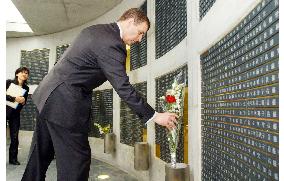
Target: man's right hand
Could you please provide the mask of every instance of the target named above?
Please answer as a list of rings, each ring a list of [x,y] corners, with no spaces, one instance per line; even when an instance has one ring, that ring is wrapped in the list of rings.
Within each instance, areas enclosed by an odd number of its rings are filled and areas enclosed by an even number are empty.
[[[176,118],[178,118],[178,116],[177,115],[173,113],[166,112],[164,113],[157,113],[153,119],[153,121],[162,126],[164,126],[168,128],[170,130],[176,127],[177,122]]]

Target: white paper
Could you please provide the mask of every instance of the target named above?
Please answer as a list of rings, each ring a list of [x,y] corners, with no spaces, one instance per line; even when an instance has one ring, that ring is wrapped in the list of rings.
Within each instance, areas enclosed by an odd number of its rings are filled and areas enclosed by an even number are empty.
[[[6,94],[11,96],[14,97],[23,96],[25,93],[27,91],[20,86],[16,85],[13,83],[12,82],[6,92]],[[6,105],[7,105],[15,109],[16,109],[19,103],[15,101],[15,102],[6,101]]]

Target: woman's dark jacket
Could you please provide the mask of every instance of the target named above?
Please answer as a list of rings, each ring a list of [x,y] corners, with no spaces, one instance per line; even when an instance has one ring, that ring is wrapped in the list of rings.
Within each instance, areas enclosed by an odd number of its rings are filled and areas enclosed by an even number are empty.
[[[19,103],[19,104],[16,109],[9,107],[11,106],[6,106],[6,113],[8,117],[8,113],[12,112],[13,110],[19,113],[20,113],[20,112],[23,107],[23,105]],[[9,80],[6,80],[6,90],[8,89],[12,82],[13,83],[16,85],[20,85],[17,83],[19,82],[14,79],[14,80],[7,79]],[[23,89],[27,90],[24,95],[23,97],[25,98],[25,102],[26,104],[28,95],[29,89],[29,87],[25,84],[23,84],[22,87]],[[15,97],[9,96],[11,95],[6,95],[6,100],[11,102],[15,102]]]

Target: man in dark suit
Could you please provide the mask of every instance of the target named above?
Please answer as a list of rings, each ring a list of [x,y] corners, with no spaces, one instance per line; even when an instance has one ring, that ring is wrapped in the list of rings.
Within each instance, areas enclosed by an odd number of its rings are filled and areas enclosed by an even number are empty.
[[[94,25],[84,29],[81,32],[58,63],[52,69],[39,85],[33,94],[32,98],[38,110],[38,114],[36,126],[31,147],[29,160],[24,174],[22,180],[27,181],[40,180],[44,180],[46,171],[55,154],[56,154],[57,180],[80,181],[86,181],[88,178],[91,159],[91,153],[88,138],[88,125],[92,99],[91,98],[93,89],[99,86],[108,80],[121,98],[146,122],[152,120],[158,124],[170,128],[175,127],[176,115],[171,113],[158,113],[140,97],[137,94],[131,85],[125,70],[126,50],[126,46],[140,41],[150,27],[150,23],[147,17],[139,10],[134,8],[125,12],[120,18],[117,23]]]

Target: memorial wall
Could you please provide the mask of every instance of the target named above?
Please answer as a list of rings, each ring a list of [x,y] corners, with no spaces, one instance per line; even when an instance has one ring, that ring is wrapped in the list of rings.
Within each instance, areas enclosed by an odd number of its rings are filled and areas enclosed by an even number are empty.
[[[141,142],[146,141],[147,131],[147,126],[143,124],[142,120],[138,117],[134,111],[130,109],[128,105],[122,100],[121,99],[120,108],[120,143],[126,144],[133,147],[136,142]],[[147,100],[147,82],[141,82],[143,83],[139,83],[133,84],[134,89],[138,92],[138,95],[142,97],[146,100]]]
[[[35,49],[30,51],[24,50],[21,51],[21,59],[20,66],[23,66],[28,68],[30,72],[29,73],[29,78],[28,83],[31,85],[38,85],[39,83],[44,77],[48,72],[49,68],[49,54],[50,50],[46,48],[42,49]]]
[[[144,66],[147,64],[147,33],[142,39],[140,43],[137,43],[131,46],[130,49],[130,70],[134,70]],[[146,0],[140,8],[146,15],[147,13],[147,2]]]
[[[50,49],[44,48],[43,49],[25,50],[21,50],[20,66],[23,66],[28,68],[29,70],[29,74],[28,85],[38,85],[44,77],[48,72],[49,66],[49,55]],[[20,129],[23,130],[33,131],[35,127],[36,113],[36,108],[31,99],[31,93],[29,92],[28,98],[26,104],[21,112],[21,120]]]
[[[58,61],[59,61],[61,57],[70,45],[71,44],[64,44],[66,45],[56,46],[56,58],[54,66]]]
[[[202,19],[207,13],[214,4],[216,1],[217,0],[199,0],[199,17],[201,21]]]
[[[27,100],[26,104],[23,108],[20,115],[20,121],[21,119],[20,126],[20,130],[33,131],[35,130],[36,114],[36,107],[34,103],[33,103],[31,98],[31,94],[29,94]]]
[[[166,0],[168,1],[160,0],[156,0],[155,3],[155,40],[155,55],[156,59],[161,57],[171,50],[181,42],[187,35],[187,4],[186,0],[178,0],[180,1],[172,0]]]
[[[218,42],[201,55],[202,89],[202,180],[275,180],[279,180],[279,16],[278,1],[274,0],[263,0],[229,33]]]
[[[90,127],[89,136],[94,137],[103,138],[103,134],[101,133],[100,132],[98,127],[94,125],[94,123],[98,124],[103,127],[110,125],[110,131],[112,131],[113,119],[113,89],[104,89],[106,90],[101,90],[93,91],[92,100],[92,107],[90,117]]]

